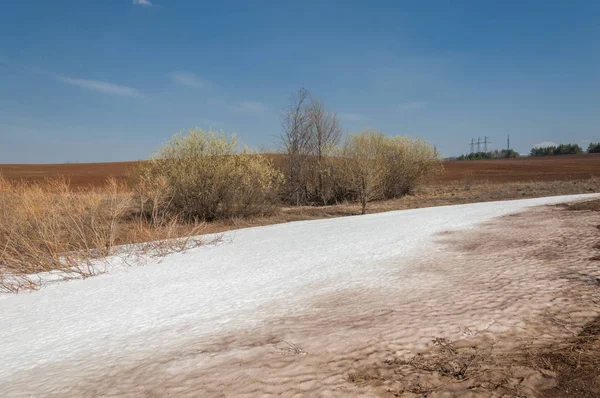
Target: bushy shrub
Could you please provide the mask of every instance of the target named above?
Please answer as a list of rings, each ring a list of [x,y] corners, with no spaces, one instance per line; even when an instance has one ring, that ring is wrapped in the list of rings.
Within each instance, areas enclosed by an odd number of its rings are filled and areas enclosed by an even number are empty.
[[[380,132],[367,130],[355,135],[349,135],[341,151],[341,158],[339,175],[341,176],[339,184],[354,199],[361,203],[362,213],[366,212],[367,203],[372,200],[396,198],[408,194],[424,179],[442,170],[441,160],[432,146],[421,140],[414,140],[407,137],[389,137]]]
[[[361,206],[362,214],[366,213],[367,203],[373,200],[379,199],[384,197],[387,167],[386,163],[388,156],[387,150],[385,142],[386,138],[382,133],[368,132],[349,136],[343,146],[341,154],[343,159],[342,166],[342,171],[343,183],[349,192],[360,202]]]
[[[251,153],[246,149],[240,149],[240,144],[235,135],[228,136],[223,133],[209,132],[197,129],[184,134],[177,134],[161,148],[155,154],[151,160],[143,164],[140,171],[141,185],[148,193],[142,200],[144,211],[150,205],[154,211],[166,212],[190,220],[198,219],[203,221],[224,218],[260,215],[271,213],[277,200],[277,192],[283,178],[280,172],[276,170],[265,156]]]
[[[384,185],[384,197],[388,199],[400,197],[412,192],[416,186],[426,178],[442,170],[442,163],[434,148],[423,140],[416,139],[412,139],[408,137],[390,137],[384,136],[383,140],[385,164],[386,171]]]

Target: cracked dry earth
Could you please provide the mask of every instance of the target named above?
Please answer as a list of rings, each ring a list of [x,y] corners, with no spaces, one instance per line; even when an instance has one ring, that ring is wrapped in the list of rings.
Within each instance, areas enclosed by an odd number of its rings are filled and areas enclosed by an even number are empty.
[[[270,321],[253,329],[184,342],[169,352],[162,351],[131,363],[111,364],[92,373],[74,375],[68,385],[58,386],[44,396],[207,397],[303,396],[344,397],[353,396],[460,397],[541,396],[557,386],[559,374],[533,358],[520,354],[568,340],[600,314],[600,263],[594,259],[600,252],[595,246],[600,242],[600,212],[568,211],[558,206],[543,206],[495,219],[471,230],[438,234],[429,254],[409,267],[401,267],[391,278],[414,281],[413,288],[356,289],[315,297],[308,311]],[[43,367],[35,371],[51,374],[62,369]],[[31,386],[33,392],[40,386]]]

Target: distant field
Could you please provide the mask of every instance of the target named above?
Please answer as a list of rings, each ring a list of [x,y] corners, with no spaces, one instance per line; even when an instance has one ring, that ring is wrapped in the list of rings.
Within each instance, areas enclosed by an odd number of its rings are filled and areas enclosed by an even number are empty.
[[[77,187],[92,185],[99,186],[103,185],[108,177],[114,177],[121,180],[126,180],[128,175],[128,170],[135,168],[140,162],[130,162],[90,163],[48,164],[0,164],[0,173],[5,177],[11,179],[22,179],[28,181],[41,181],[45,179],[59,176],[63,176],[69,179],[72,186]]]
[[[455,182],[468,179],[474,181],[488,181],[493,183],[531,181],[550,181],[587,179],[596,176],[600,177],[600,154],[586,154],[582,155],[494,160],[470,161],[448,161],[444,163],[446,172],[436,178],[436,182],[441,183]],[[112,163],[82,163],[60,164],[16,164],[0,165],[0,172],[6,177],[12,179],[21,179],[29,181],[39,181],[47,178],[61,175],[67,177],[71,182],[72,186],[100,185],[110,176],[123,180],[127,179],[128,171],[133,168],[140,162],[114,162]]]
[[[476,181],[488,181],[494,183],[509,182],[575,180],[587,179],[591,177],[600,176],[600,154],[584,154],[550,157],[532,157],[513,159],[470,161],[448,161],[444,163],[446,171],[443,175],[438,176],[437,180],[441,182],[459,181],[469,177]]]

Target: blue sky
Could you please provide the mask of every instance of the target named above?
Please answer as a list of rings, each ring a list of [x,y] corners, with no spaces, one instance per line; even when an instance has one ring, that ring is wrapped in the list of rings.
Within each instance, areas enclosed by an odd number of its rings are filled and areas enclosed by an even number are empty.
[[[512,146],[523,153],[540,142],[574,142],[586,146],[588,141],[600,141],[600,1],[310,1],[274,1],[110,0],[6,1],[0,5],[0,163],[114,161],[146,158],[175,132],[193,127],[212,128],[236,133],[250,146],[274,147],[280,131],[280,114],[293,91],[305,86],[339,115],[345,132],[357,132],[365,126],[394,135],[410,135],[427,139],[448,156],[466,152],[471,138],[490,136],[493,148],[503,148],[510,132]]]

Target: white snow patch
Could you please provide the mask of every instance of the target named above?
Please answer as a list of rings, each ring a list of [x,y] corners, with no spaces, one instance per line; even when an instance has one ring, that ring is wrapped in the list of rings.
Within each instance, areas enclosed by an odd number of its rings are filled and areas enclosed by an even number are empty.
[[[113,362],[127,360],[161,348],[173,341],[257,325],[272,317],[295,313],[307,308],[313,295],[360,286],[365,288],[390,285],[389,276],[401,267],[410,267],[413,261],[435,256],[440,248],[433,243],[433,235],[442,231],[465,229],[492,218],[523,210],[528,207],[589,198],[597,195],[579,195],[408,210],[353,217],[288,223],[233,231],[225,233],[224,244],[197,248],[184,253],[170,255],[158,264],[131,268],[116,263],[108,273],[84,280],[74,280],[49,286],[34,292],[4,296],[0,300],[0,384],[13,374],[42,365],[84,358],[88,361],[110,358]],[[413,288],[419,277],[403,281],[393,280],[395,289]]]

